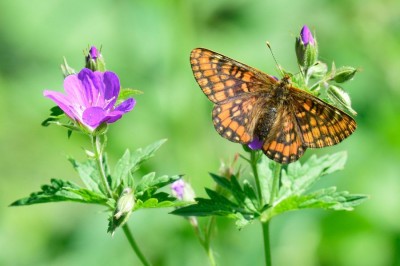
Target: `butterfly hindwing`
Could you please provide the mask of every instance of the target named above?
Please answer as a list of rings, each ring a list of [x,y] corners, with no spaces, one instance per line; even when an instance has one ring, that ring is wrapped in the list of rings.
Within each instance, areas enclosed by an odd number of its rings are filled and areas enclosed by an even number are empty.
[[[303,137],[303,141],[306,146],[312,148],[320,148],[337,144],[346,138],[354,132],[356,128],[356,124],[355,120],[345,113],[334,106],[328,104],[308,93],[292,87],[292,96],[293,100],[292,104],[295,110],[295,116]]]
[[[300,131],[296,119],[290,110],[282,107],[280,111],[279,109],[278,115],[270,132],[267,137],[262,148],[263,152],[271,159],[281,163],[287,164],[298,160],[304,153],[307,147],[303,144],[301,132]]]
[[[223,137],[231,141],[243,144],[247,144],[253,139],[254,131],[257,121],[258,121],[262,111],[260,102],[262,99],[256,94],[250,94],[226,101],[224,103],[215,105],[212,113],[214,126],[218,133]]]
[[[192,51],[190,57],[191,66],[196,80],[207,97],[214,103],[219,103],[232,98],[237,97],[246,93],[253,92],[263,89],[277,82],[274,78],[256,69],[236,61],[232,59],[212,51],[202,48],[197,48]]]

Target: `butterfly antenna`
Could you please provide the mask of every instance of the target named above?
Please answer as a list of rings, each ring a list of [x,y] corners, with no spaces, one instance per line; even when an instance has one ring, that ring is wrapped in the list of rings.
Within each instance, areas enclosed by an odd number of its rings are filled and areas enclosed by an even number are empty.
[[[270,44],[267,40],[266,43],[266,44],[276,64],[276,66],[280,73],[282,77],[286,75],[285,74],[283,70],[280,65],[279,65],[273,52]]]

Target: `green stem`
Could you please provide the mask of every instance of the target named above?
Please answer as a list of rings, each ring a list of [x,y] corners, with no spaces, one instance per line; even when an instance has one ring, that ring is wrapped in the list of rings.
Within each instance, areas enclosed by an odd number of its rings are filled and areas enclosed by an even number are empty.
[[[279,188],[280,177],[281,169],[281,164],[277,163],[275,163],[273,174],[273,180],[271,193],[269,203],[269,204],[272,208],[273,202],[274,204],[275,196],[277,195]]]
[[[107,195],[111,198],[113,198],[113,194],[109,185],[107,181],[106,173],[105,172],[103,162],[103,147],[100,136],[92,136],[92,138],[91,138],[94,154],[97,165],[99,171],[101,183],[106,190]]]
[[[271,258],[271,251],[270,240],[269,225],[269,221],[263,223],[262,224],[261,222],[263,235],[264,245],[265,260],[265,264],[266,266],[270,266],[272,265]]]
[[[261,222],[262,228],[263,240],[264,244],[265,264],[267,266],[272,266],[271,251],[270,239],[269,224],[269,220],[265,221],[266,222]],[[258,160],[257,153],[256,151],[250,151],[250,163],[255,179],[258,194],[260,202],[260,206],[264,206],[264,199],[262,196],[262,189],[259,175],[258,174],[257,164]],[[275,197],[279,190],[279,186],[281,167],[280,163],[275,163],[274,169],[272,175],[273,180],[272,181],[272,185],[270,197],[268,204],[270,208],[274,204]]]
[[[269,228],[270,220],[265,221],[267,222],[262,222],[262,226],[264,241],[265,258],[265,262],[267,266],[271,266],[272,265],[271,252],[270,237]],[[275,198],[279,190],[279,186],[281,169],[281,164],[275,162],[272,179],[273,178],[272,184],[271,195],[270,193],[269,205],[270,209],[273,206]]]
[[[132,248],[144,266],[149,266],[151,265],[146,259],[136,243],[130,230],[127,224],[126,224],[122,226],[122,228]]]
[[[99,172],[101,182],[106,191],[109,198],[113,198],[113,193],[108,183],[106,175],[105,168],[103,162],[103,153],[104,145],[102,141],[100,136],[92,136],[91,140],[93,148],[95,158]],[[136,243],[130,230],[126,223],[122,228],[132,248],[144,266],[150,266],[150,263],[146,259]]]
[[[211,230],[214,223],[215,218],[213,215],[209,220],[203,238],[203,235],[198,225],[197,219],[194,217],[189,217],[189,220],[191,224],[200,243],[206,252],[211,266],[215,266],[217,265],[215,260],[214,253],[210,245]]]
[[[205,237],[204,242],[205,240],[205,245],[208,257],[209,257],[210,265],[212,266],[216,266],[216,262],[215,260],[213,251],[211,247],[210,246],[210,241],[211,237],[212,229],[215,223],[215,217],[213,216],[211,216],[208,222],[206,230]]]
[[[264,200],[262,196],[262,189],[261,184],[258,173],[257,164],[259,158],[258,153],[257,151],[251,150],[250,153],[250,163],[253,173],[255,180],[258,196],[258,197],[260,201],[260,206],[263,206],[264,204]]]

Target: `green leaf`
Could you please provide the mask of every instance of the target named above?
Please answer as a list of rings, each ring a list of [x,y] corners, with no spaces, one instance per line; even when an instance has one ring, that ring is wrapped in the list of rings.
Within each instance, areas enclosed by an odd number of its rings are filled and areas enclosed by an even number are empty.
[[[142,177],[141,179],[136,186],[134,190],[135,192],[135,197],[144,201],[154,196],[157,190],[167,185],[172,183],[177,180],[181,178],[181,176],[179,175],[169,176],[165,175],[158,177],[157,178],[154,172],[152,172]]]
[[[275,201],[279,201],[293,194],[301,194],[312,186],[319,178],[323,176],[343,169],[347,158],[347,152],[339,152],[331,155],[326,155],[318,158],[314,155],[309,158],[307,162],[302,165],[299,161],[288,165],[287,170],[282,170],[281,177],[281,187],[279,191],[278,197]]]
[[[130,88],[121,88],[120,92],[118,96],[117,103],[118,104],[126,100],[126,99],[134,97],[135,95],[139,95],[144,93],[143,92],[139,90]]]
[[[131,163],[130,165],[131,157],[130,152],[128,148],[123,155],[118,161],[115,167],[113,177],[112,183],[112,187],[113,189],[119,186],[121,182],[125,184],[127,186],[132,188],[133,184],[129,184],[128,180],[130,180],[129,175],[131,168]]]
[[[265,156],[262,156],[259,160],[257,164],[257,168],[258,174],[260,178],[259,179],[261,187],[261,191],[262,197],[265,201],[265,203],[270,201],[270,193],[272,189],[272,182],[273,178],[272,177],[273,173],[272,170],[274,163],[273,161],[269,159]]]
[[[303,195],[292,195],[286,198],[280,202],[275,206],[262,215],[263,219],[271,219],[272,217],[282,213],[288,211],[310,208],[320,208],[328,210],[342,210],[351,211],[354,207],[359,205],[369,198],[364,195],[350,194],[346,191],[338,192],[336,191],[336,187],[331,187],[329,188],[323,189]]]
[[[107,201],[107,198],[104,198],[103,195],[80,187],[76,184],[58,179],[51,179],[51,185],[44,185],[41,187],[41,191],[32,193],[29,197],[23,198],[12,203],[10,206],[20,206],[52,202],[70,201],[86,203],[91,203],[105,205]]]
[[[140,148],[136,150],[136,151],[132,153],[128,150],[126,150],[122,157],[121,157],[117,163],[113,173],[113,178],[111,186],[114,189],[119,186],[120,186],[121,182],[125,186],[132,187],[134,186],[134,182],[132,174],[139,169],[141,164],[150,158],[154,156],[156,151],[160,148],[162,144],[166,142],[166,139],[162,139],[144,148]]]
[[[68,159],[71,163],[73,167],[77,172],[82,181],[88,189],[98,193],[102,193],[102,190],[100,188],[100,178],[96,162],[93,160],[88,160],[83,163],[81,163],[72,158],[68,158]]]
[[[318,158],[314,155],[309,158],[303,165],[299,162],[289,164],[286,171],[282,169],[281,176],[281,186],[277,197],[271,207],[267,208],[262,214],[260,219],[264,222],[281,213],[288,211],[309,208],[318,208],[336,210],[352,210],[354,206],[361,204],[368,197],[364,195],[354,195],[350,194],[346,191],[341,192],[337,192],[335,187],[320,190],[313,192],[308,192],[312,185],[322,176],[333,173],[344,168],[347,157],[347,152],[339,152],[331,155],[326,155]]]
[[[131,172],[134,172],[139,169],[141,163],[142,163],[155,155],[155,153],[161,146],[163,144],[167,141],[166,139],[162,139],[142,149],[142,148],[137,149],[131,156],[130,166],[131,168]]]
[[[55,122],[65,117],[67,117],[66,116],[63,110],[58,106],[55,106],[50,109],[50,114],[49,118],[48,118],[41,123],[41,125],[46,127]]]
[[[137,210],[143,208],[160,208],[173,207],[178,205],[179,206],[181,204],[176,204],[172,201],[161,201],[161,202],[156,198],[150,198],[143,202],[138,200],[135,206],[135,210]]]
[[[241,228],[256,217],[258,213],[252,200],[255,199],[255,194],[253,188],[248,184],[244,185],[246,189],[242,189],[234,176],[233,175],[230,181],[228,179],[211,174],[214,180],[224,188],[228,190],[231,194],[235,193],[234,198],[237,203],[232,201],[215,191],[206,188],[206,192],[210,199],[196,198],[197,203],[174,210],[172,214],[184,216],[207,216],[216,215],[236,219],[238,228]]]

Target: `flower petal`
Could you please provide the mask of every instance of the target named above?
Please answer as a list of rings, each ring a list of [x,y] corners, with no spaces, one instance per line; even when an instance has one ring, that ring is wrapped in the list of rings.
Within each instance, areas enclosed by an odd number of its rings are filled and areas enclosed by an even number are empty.
[[[304,25],[300,33],[301,39],[305,46],[309,45],[307,44],[314,45],[314,39],[312,34],[309,28],[305,25]]]
[[[119,104],[115,109],[115,110],[124,112],[125,113],[126,113],[132,110],[136,104],[136,100],[133,98],[128,98],[128,99]]]
[[[117,100],[120,90],[120,82],[118,76],[114,73],[110,71],[105,71],[107,72],[102,73],[102,85],[105,87],[104,92],[104,97],[106,105],[102,107],[106,109],[111,109],[114,105]]]
[[[114,110],[107,115],[108,117],[106,121],[108,122],[106,123],[112,123],[116,121],[122,117],[122,115],[132,110],[136,103],[136,100],[132,98],[129,98],[116,107]]]
[[[100,80],[90,69],[84,68],[78,74],[78,79],[79,79],[83,86],[83,91],[81,91],[82,96],[86,98],[86,102],[84,106],[88,107],[95,106],[101,106],[97,104],[99,100],[99,98],[102,99],[102,95],[104,95],[104,90],[100,81]]]
[[[84,94],[83,95],[84,89],[81,82],[76,74],[75,74],[67,76],[64,80],[64,89],[69,98],[74,100],[75,105],[86,106],[88,105],[88,102]]]
[[[82,115],[82,122],[91,127],[95,128],[97,127],[106,120],[107,116],[106,117],[106,112],[100,107],[90,107],[85,110]]]
[[[78,119],[78,117],[77,115],[70,106],[71,106],[70,99],[65,95],[59,92],[55,91],[45,90],[43,93],[44,96],[51,99],[52,100],[70,117],[74,119]]]
[[[256,136],[255,136],[252,141],[248,144],[248,147],[253,150],[257,150],[261,149],[263,145],[263,141],[261,140]]]
[[[95,46],[91,46],[90,51],[89,49],[89,54],[90,58],[96,60],[99,55],[99,53],[96,47]]]

